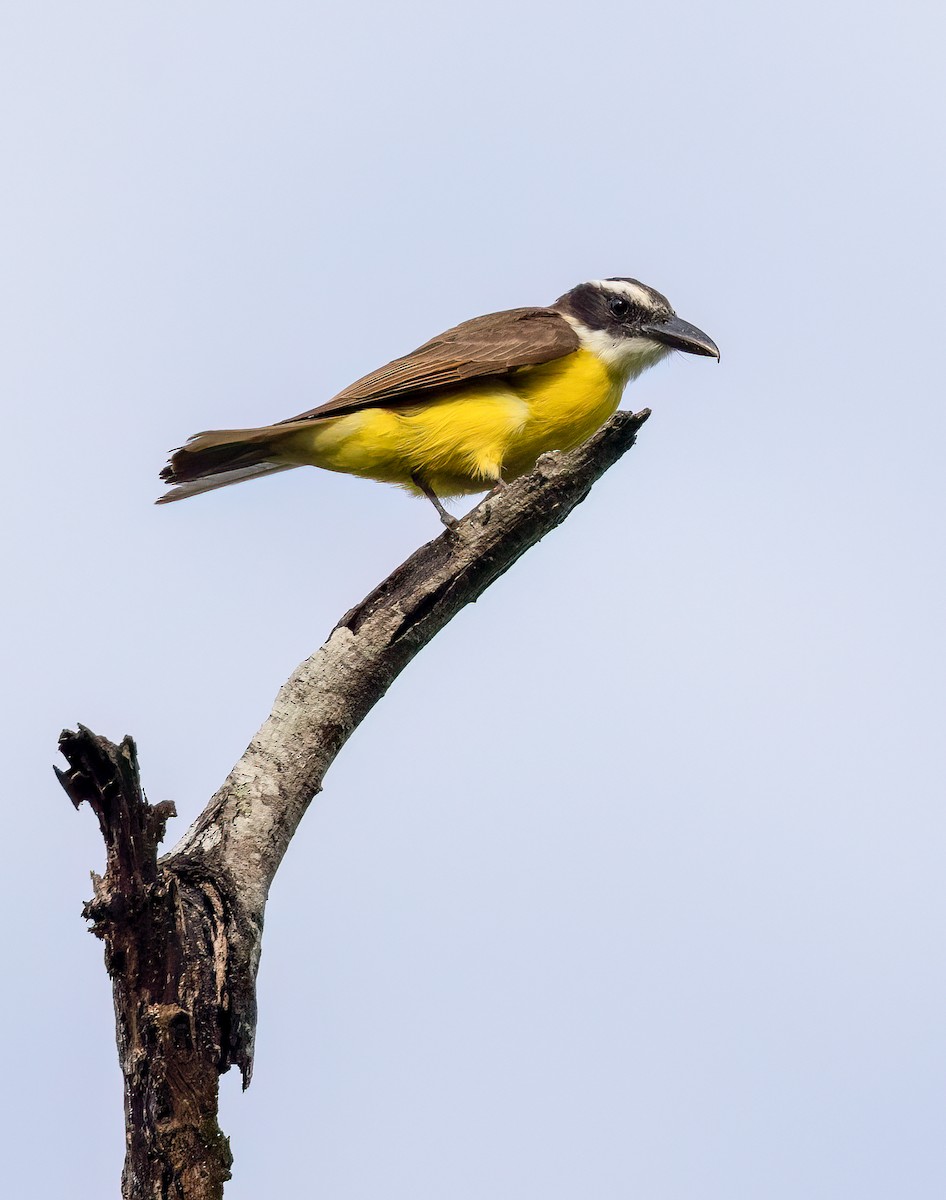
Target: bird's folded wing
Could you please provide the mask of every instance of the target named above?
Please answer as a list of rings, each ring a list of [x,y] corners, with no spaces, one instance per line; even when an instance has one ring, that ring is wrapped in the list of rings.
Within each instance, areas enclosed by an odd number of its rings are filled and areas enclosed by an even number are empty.
[[[416,404],[434,398],[432,393],[476,378],[501,375],[515,369],[544,363],[574,352],[579,348],[579,340],[571,325],[554,310],[543,308],[521,308],[474,318],[439,335],[404,357],[396,359],[352,384],[323,405],[285,421],[280,424],[337,416],[371,407]]]

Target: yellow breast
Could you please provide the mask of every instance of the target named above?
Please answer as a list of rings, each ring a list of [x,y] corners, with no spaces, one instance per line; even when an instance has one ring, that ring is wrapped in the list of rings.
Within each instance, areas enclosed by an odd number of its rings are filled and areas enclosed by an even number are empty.
[[[479,380],[410,407],[366,409],[349,415],[312,422],[309,427],[289,433],[280,445],[280,458],[410,487],[412,476],[420,475],[441,497],[484,491],[501,479],[510,480],[531,469],[539,455],[550,450],[570,450],[585,440],[616,410],[624,386],[592,352],[578,351],[554,362],[516,372],[502,380]]]
[[[510,381],[524,400],[530,416],[513,440],[504,459],[504,478],[511,479],[531,469],[540,455],[551,450],[567,451],[579,445],[595,432],[618,408],[626,380],[613,373],[598,356],[586,350],[580,351],[537,367],[525,369],[511,377]]]

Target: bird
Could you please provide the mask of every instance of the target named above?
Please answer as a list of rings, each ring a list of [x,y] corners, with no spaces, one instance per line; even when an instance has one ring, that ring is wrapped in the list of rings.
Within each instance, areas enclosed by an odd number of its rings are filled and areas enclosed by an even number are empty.
[[[361,378],[318,407],[268,426],[200,432],[172,453],[160,477],[172,487],[155,502],[162,504],[307,464],[395,485],[428,498],[447,527],[457,524],[442,499],[496,490],[532,469],[545,451],[569,451],[588,439],[616,411],[627,383],[674,351],[720,358],[716,343],[701,330],[678,317],[665,296],[634,278],[613,277],[580,283],[549,306],[517,308],[473,318],[441,333],[410,353]]]

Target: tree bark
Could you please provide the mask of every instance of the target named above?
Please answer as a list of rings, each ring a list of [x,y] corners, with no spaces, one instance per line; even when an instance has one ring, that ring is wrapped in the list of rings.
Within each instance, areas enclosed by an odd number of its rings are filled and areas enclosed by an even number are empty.
[[[277,696],[273,710],[223,784],[177,846],[160,860],[156,853],[174,804],[150,805],[141,789],[134,742],[128,736],[118,746],[82,727],[59,737],[70,770],[56,772],[76,807],[88,802],[98,817],[108,853],[105,875],[93,875],[94,895],[82,912],[104,943],[106,967],[113,985],[119,1056],[125,1080],[126,1157],[122,1180],[123,1200],[220,1200],[233,1159],[217,1121],[218,1077],[236,1063],[247,1087],[251,1078],[256,1020],[256,979],[268,890],[295,830],[340,748],[405,666],[461,608],[470,603],[583,500],[596,480],[632,446],[649,410],[636,414],[621,412],[575,452],[542,456],[534,471],[480,504],[456,526],[421,548],[340,621],[323,646],[295,670]]]

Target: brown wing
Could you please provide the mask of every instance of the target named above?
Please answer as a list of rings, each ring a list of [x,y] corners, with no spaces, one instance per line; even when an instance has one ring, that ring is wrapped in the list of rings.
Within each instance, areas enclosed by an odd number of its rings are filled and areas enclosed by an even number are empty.
[[[501,375],[514,369],[547,362],[574,352],[579,348],[579,340],[569,323],[554,310],[543,308],[521,308],[474,318],[435,337],[411,353],[395,360],[352,384],[323,405],[279,424],[335,416],[371,407],[416,404],[438,389],[450,387],[473,378]]]

